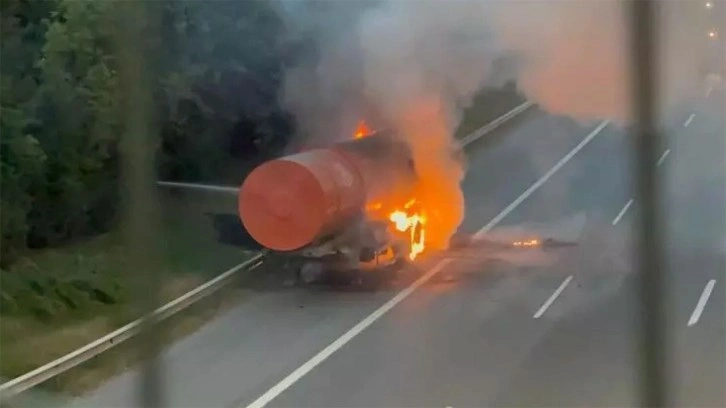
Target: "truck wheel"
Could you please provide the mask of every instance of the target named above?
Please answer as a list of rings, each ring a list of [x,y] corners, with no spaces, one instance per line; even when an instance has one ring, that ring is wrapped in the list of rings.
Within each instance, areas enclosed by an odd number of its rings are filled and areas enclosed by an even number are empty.
[[[324,272],[324,268],[321,262],[314,262],[312,261],[303,263],[299,270],[299,275],[298,277],[301,282],[306,284],[310,284],[320,280]]]

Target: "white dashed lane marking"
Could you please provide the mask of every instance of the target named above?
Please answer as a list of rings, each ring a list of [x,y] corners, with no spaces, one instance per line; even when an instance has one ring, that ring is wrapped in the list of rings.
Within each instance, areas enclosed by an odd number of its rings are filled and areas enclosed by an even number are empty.
[[[691,114],[688,118],[684,123],[683,125],[684,127],[688,127],[695,117],[695,114]]]
[[[712,278],[706,285],[688,322],[688,326],[692,326],[696,324],[699,320],[715,286],[716,280]]]
[[[574,276],[570,275],[563,282],[547,300],[534,315],[533,318],[537,319],[541,317],[546,311],[554,302],[564,290],[570,282]]]

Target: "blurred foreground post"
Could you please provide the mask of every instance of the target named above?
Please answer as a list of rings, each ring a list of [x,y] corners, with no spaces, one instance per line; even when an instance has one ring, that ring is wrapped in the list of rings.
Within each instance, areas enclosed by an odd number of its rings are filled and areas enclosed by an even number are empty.
[[[160,290],[161,276],[158,250],[158,218],[154,168],[154,115],[151,89],[152,85],[148,52],[146,46],[152,26],[146,1],[127,1],[118,3],[119,36],[118,41],[120,74],[124,105],[124,131],[121,142],[121,161],[122,187],[125,200],[125,216],[124,221],[129,259],[132,266],[128,273],[138,275],[132,278],[141,283],[134,294],[138,308],[135,314],[147,314],[160,305]],[[150,318],[144,324],[143,330],[136,340],[143,364],[138,407],[163,407],[162,388],[162,368],[156,356],[161,347],[162,332],[154,318]]]
[[[636,196],[640,204],[639,225],[637,229],[638,247],[636,254],[639,263],[638,280],[639,285],[640,315],[638,322],[639,343],[641,392],[641,405],[648,407],[665,407],[669,401],[667,396],[666,331],[664,325],[664,298],[665,284],[662,273],[663,261],[662,245],[663,237],[660,188],[655,165],[660,145],[657,122],[657,110],[658,96],[656,92],[659,78],[657,51],[657,3],[653,0],[630,0],[631,34],[633,104],[636,135]]]

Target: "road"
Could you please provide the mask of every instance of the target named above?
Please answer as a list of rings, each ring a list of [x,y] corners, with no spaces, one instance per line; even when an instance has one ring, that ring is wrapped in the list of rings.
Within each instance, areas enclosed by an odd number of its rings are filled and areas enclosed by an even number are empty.
[[[527,264],[487,263],[451,259],[432,271],[429,264],[387,289],[374,293],[288,288],[268,282],[250,290],[249,296],[238,306],[168,349],[163,358],[168,407],[353,407],[576,406],[631,406],[636,404],[636,340],[637,315],[630,231],[639,204],[630,191],[629,139],[623,130],[612,124],[581,124],[535,110],[496,131],[506,135],[495,145],[472,145],[468,175],[463,185],[468,206],[462,232],[475,232],[507,209],[500,226],[553,222],[579,213],[587,216],[580,246],[563,251],[551,261]],[[668,337],[664,338],[673,358],[672,394],[680,406],[726,406],[726,326],[724,286],[726,264],[726,134],[724,93],[711,92],[708,97],[685,102],[667,121],[662,160],[653,164],[662,172],[668,209],[667,218]],[[113,379],[80,401],[82,406],[134,407],[139,374],[133,370]]]

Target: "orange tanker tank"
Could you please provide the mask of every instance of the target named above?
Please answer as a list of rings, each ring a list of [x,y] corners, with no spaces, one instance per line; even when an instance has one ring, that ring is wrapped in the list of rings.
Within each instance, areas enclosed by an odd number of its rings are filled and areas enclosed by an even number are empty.
[[[366,203],[378,200],[406,190],[416,180],[409,147],[385,134],[378,134],[350,141],[339,143],[327,149],[315,149],[272,160],[260,165],[249,174],[240,188],[238,207],[240,218],[250,236],[266,248],[277,251],[294,251],[315,243],[323,238],[342,230],[360,214]]]

